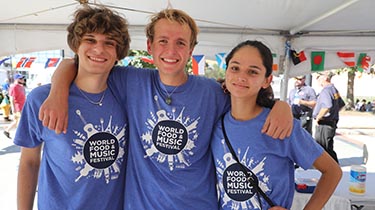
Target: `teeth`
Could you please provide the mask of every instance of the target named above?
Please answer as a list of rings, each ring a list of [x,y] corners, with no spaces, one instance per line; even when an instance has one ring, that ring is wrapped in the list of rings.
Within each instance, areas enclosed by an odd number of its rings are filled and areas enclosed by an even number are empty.
[[[164,58],[163,60],[167,62],[177,62],[177,60],[172,59],[168,59]]]
[[[90,57],[90,59],[96,61],[100,62],[104,62],[106,60],[104,59],[94,57]]]

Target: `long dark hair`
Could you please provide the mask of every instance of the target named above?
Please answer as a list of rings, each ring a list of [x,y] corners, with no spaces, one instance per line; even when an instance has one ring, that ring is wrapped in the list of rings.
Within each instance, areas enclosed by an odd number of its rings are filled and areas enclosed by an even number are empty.
[[[270,49],[261,42],[253,40],[247,40],[245,41],[240,43],[230,51],[230,52],[226,57],[225,62],[226,60],[226,65],[228,66],[230,61],[233,57],[236,52],[243,47],[248,46],[250,46],[256,48],[259,52],[261,56],[262,62],[266,69],[266,72],[265,77],[269,77],[272,73],[273,58]],[[273,91],[271,86],[268,86],[270,87],[260,89],[257,96],[256,103],[260,106],[271,108],[275,104]]]

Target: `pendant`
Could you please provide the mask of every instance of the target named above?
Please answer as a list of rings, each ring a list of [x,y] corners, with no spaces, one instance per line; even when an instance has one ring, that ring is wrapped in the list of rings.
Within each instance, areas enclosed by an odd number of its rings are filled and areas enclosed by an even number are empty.
[[[102,103],[101,102],[97,105],[102,106]]]
[[[166,104],[169,105],[173,102],[172,101],[170,97],[167,97],[165,100]]]

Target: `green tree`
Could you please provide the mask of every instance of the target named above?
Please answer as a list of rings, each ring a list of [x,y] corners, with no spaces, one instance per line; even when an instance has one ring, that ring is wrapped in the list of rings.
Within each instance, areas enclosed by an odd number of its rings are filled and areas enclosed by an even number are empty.
[[[347,103],[347,107],[349,107],[354,108],[355,106],[354,102],[355,104],[354,97],[355,99],[354,92],[355,76],[358,69],[357,67],[347,67],[337,70],[338,74],[346,72],[348,77],[347,86],[347,97],[346,99]],[[369,73],[362,73],[365,74],[374,74],[374,66],[372,66]]]

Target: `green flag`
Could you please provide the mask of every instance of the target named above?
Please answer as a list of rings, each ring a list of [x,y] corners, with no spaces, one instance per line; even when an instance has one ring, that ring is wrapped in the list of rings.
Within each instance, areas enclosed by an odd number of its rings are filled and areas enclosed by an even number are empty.
[[[363,66],[364,68],[363,64],[365,63],[365,61],[367,54],[365,53],[360,53],[357,61],[357,69],[359,72],[363,72]]]
[[[324,51],[315,51],[311,52],[311,70],[314,71],[323,71],[324,69],[325,53]]]

